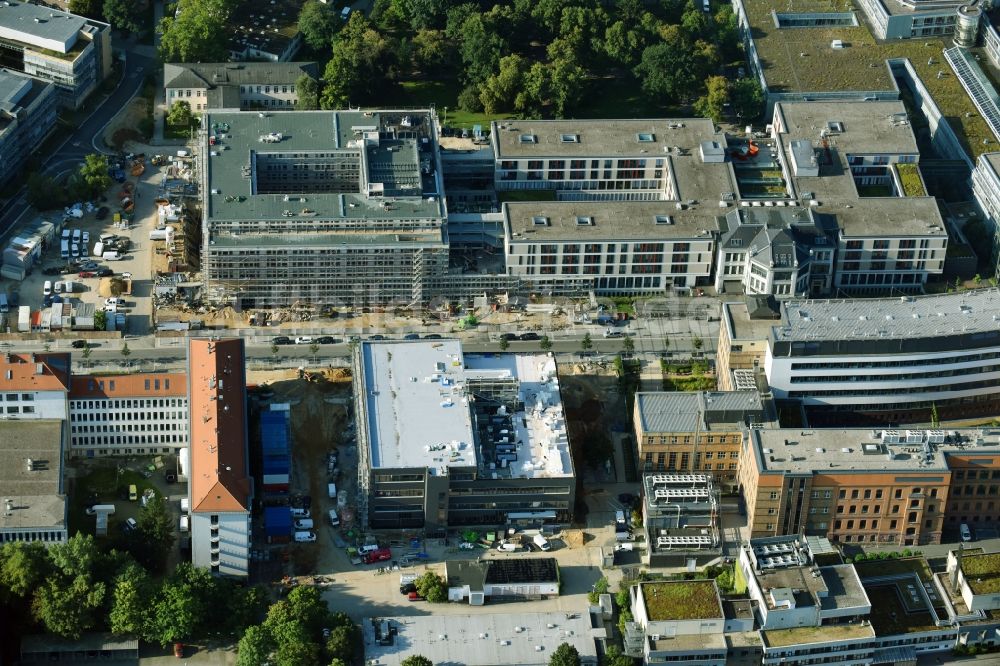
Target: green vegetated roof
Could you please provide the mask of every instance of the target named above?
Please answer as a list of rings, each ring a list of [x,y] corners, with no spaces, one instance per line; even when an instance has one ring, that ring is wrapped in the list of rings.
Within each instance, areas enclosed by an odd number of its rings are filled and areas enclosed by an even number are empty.
[[[887,576],[906,573],[916,573],[924,583],[933,580],[933,575],[925,559],[918,557],[913,558],[878,560],[867,560],[853,563],[860,578],[879,576]]]
[[[768,630],[763,632],[767,645],[773,647],[782,647],[790,645],[867,638],[872,638],[874,633],[870,626],[858,624],[841,624],[837,625],[810,626],[776,630]]]
[[[964,555],[962,561],[962,571],[969,586],[975,595],[1000,593],[1000,552],[970,556]]]
[[[946,44],[942,39],[920,38],[881,42],[876,41],[864,23],[862,13],[857,11],[859,27],[803,28],[775,28],[772,10],[785,13],[841,12],[854,10],[848,0],[743,0],[751,26],[751,32],[769,90],[774,93],[864,91],[876,92],[893,90],[895,86],[886,61],[892,59],[908,60],[969,155],[974,159],[981,153],[996,149],[995,138],[942,55]],[[842,40],[844,48],[831,48],[832,40]],[[983,145],[983,139],[991,139],[989,144]]]
[[[868,597],[873,600],[872,607],[869,617],[871,624],[877,635],[881,637],[889,635],[933,631],[937,628],[929,611],[908,612],[899,598],[899,592],[894,584],[884,584],[865,588]]]
[[[896,167],[905,196],[926,196],[926,192],[922,181],[919,174],[919,167],[915,164],[898,163]]]
[[[642,590],[649,620],[654,621],[701,619],[718,618],[722,617],[722,609],[714,582],[710,580],[698,580],[696,581],[674,581],[658,583],[643,583]]]

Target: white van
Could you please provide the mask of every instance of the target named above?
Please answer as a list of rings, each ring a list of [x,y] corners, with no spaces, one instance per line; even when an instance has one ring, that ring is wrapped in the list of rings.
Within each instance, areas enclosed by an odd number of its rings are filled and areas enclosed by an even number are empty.
[[[313,520],[308,518],[302,518],[294,521],[294,528],[297,530],[308,530],[313,528],[314,526]]]
[[[328,518],[331,526],[336,527],[340,525],[339,517],[335,509],[328,509]]]
[[[189,532],[189,517],[186,515],[181,515],[179,521],[179,530],[182,532]]]
[[[305,542],[316,542],[316,533],[309,531],[294,531],[294,541],[302,543]]]
[[[95,243],[93,251],[93,256],[98,258],[102,257],[104,250],[104,243],[100,241]]]
[[[342,20],[348,20],[350,16],[352,10],[350,6],[348,6],[343,8],[341,15]]]
[[[43,285],[43,295],[46,296],[52,294],[53,288],[52,281],[46,280]]]
[[[335,499],[337,495],[336,483],[328,483],[328,498]]]
[[[103,252],[101,256],[103,260],[114,261],[123,259],[122,255],[121,255],[116,251],[111,251],[109,252]]]
[[[85,511],[87,515],[95,515],[99,513],[103,513],[111,515],[114,515],[115,511],[115,504],[98,504],[87,508]]]
[[[962,542],[970,542],[973,540],[971,531],[969,527],[965,522],[960,525],[960,534]]]
[[[542,551],[546,551],[546,552],[551,550],[551,545],[549,541],[541,534],[536,534],[533,538],[533,543]]]
[[[61,233],[61,240],[68,241],[71,239],[71,230],[69,229],[63,229]]]
[[[189,512],[189,501],[187,497],[182,497],[180,500],[180,508],[183,513]]]
[[[308,509],[300,508],[291,508],[291,517],[298,519],[307,518],[311,518],[311,514]]]
[[[497,547],[497,549],[503,552],[517,552],[520,547],[518,544],[512,542],[506,541],[501,541]]]
[[[69,259],[70,257],[69,240],[64,238],[61,242],[61,250],[60,257],[63,259]]]

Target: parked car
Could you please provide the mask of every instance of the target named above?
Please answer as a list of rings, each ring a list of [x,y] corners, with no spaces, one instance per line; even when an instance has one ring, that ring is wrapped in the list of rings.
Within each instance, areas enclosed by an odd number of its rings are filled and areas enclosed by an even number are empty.
[[[374,341],[382,341],[387,339],[385,335],[375,334],[377,335],[372,335],[367,339]]]
[[[364,555],[374,552],[381,548],[376,544],[367,544],[359,547],[358,550],[359,554]]]
[[[391,560],[391,550],[388,548],[381,548],[372,552],[366,553],[363,558],[364,564],[372,564],[378,562]]]
[[[109,212],[109,208],[106,206],[101,206],[96,210],[95,216],[97,220],[104,220],[107,216]]]
[[[106,267],[101,267],[96,271],[97,277],[108,277],[113,276],[114,272],[110,268]]]
[[[136,501],[138,498],[138,493],[136,484],[130,484],[128,491],[128,499],[131,501]]]
[[[289,345],[293,343],[290,338],[286,336],[278,336],[273,339],[273,344],[278,345]]]
[[[320,345],[331,344],[336,344],[337,340],[330,336],[322,336],[317,338],[315,342]]]
[[[408,592],[408,600],[412,602],[420,601],[424,601],[426,597],[420,596],[416,591]]]
[[[129,517],[122,525],[122,529],[127,533],[131,533],[135,531],[138,527],[137,521],[133,518]]]
[[[122,272],[121,274],[121,278],[127,280],[131,280],[132,278],[132,273],[130,272]]]
[[[317,538],[315,533],[310,531],[298,531],[294,532],[294,542],[315,542]]]
[[[83,278],[91,278],[95,277],[95,273],[91,271],[81,271],[78,273],[78,277]]]
[[[309,336],[300,336],[295,338],[295,344],[310,344],[313,342],[313,338]]]
[[[531,332],[527,332],[529,333],[524,333],[520,334],[519,339],[522,341],[536,341],[541,339],[541,336],[537,333]]]
[[[432,333],[433,334],[428,334],[424,336],[424,339],[442,339],[442,337],[440,334],[436,334]]]
[[[612,329],[607,329],[603,334],[603,338],[622,338],[625,336],[624,332]]]
[[[43,285],[43,295],[46,296],[52,294],[53,289],[53,285],[52,281],[46,280]]]
[[[82,349],[88,346],[86,341],[81,339],[77,339],[79,340],[74,340],[71,344],[72,348],[78,349]]]
[[[403,339],[406,340],[418,340],[420,339],[420,335],[416,333],[409,333],[411,334],[406,334]]]
[[[960,525],[960,537],[963,542],[971,542],[973,539],[971,531],[969,527],[965,522]]]
[[[88,245],[90,240],[90,238],[89,231],[83,231],[82,234],[82,244],[84,245]]]
[[[518,335],[515,333],[505,333],[500,336],[502,340],[511,341],[518,340]]]

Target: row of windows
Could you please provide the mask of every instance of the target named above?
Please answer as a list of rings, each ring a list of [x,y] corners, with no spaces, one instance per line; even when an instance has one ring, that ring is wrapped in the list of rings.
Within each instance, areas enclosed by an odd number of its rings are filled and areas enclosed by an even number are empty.
[[[87,426],[72,426],[71,432],[80,434],[87,433],[126,432],[187,431],[187,424],[174,422],[168,423],[159,422],[151,424],[127,424],[120,426],[111,425],[107,424],[103,425]]]
[[[11,406],[7,405],[4,411],[7,414],[31,414],[35,413],[35,407],[27,405],[19,407],[20,406]]]
[[[78,412],[71,413],[71,422],[98,422],[121,421],[167,420],[186,421],[186,411],[154,412],[95,411],[82,413]]]
[[[91,445],[98,446],[138,444],[186,444],[188,440],[186,433],[180,434],[118,435],[72,436],[72,446],[86,446]]]
[[[9,393],[7,394],[0,394],[0,402],[4,399],[8,401],[14,402],[19,401],[34,401],[34,394],[30,393],[24,393],[20,394],[16,393]]]
[[[977,361],[991,360],[1000,358],[1000,352],[984,352],[984,353],[960,355],[945,357],[875,361],[857,360],[859,359],[831,362],[795,362],[790,365],[792,370],[849,369],[914,367],[932,365],[946,365],[956,363],[971,363]]]
[[[63,531],[43,531],[21,532],[5,532],[0,532],[0,542],[31,542],[35,541],[50,542],[62,542],[67,540],[67,534]]]
[[[70,400],[70,409],[97,409],[101,410],[125,408],[147,409],[157,407],[187,407],[187,398],[159,398],[147,399],[116,399],[94,400]],[[169,380],[165,380],[165,388],[169,390]],[[111,380],[111,390],[114,391],[114,381]],[[101,381],[101,389],[103,390],[103,381]],[[148,390],[149,380],[146,380]]]
[[[835,390],[789,391],[788,398],[846,397],[897,395],[944,392],[951,391],[967,391],[1000,386],[1000,380],[993,379],[974,382],[968,382],[944,385],[897,387],[881,389],[869,389],[859,390],[849,389]]]

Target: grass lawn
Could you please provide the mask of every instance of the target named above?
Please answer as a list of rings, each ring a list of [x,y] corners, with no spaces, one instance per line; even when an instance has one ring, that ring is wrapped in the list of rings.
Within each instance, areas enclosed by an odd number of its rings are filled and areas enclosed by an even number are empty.
[[[483,125],[484,130],[488,128],[490,121],[508,118],[513,114],[501,114],[469,113],[458,108],[457,98],[462,88],[456,79],[444,81],[423,80],[402,82],[397,89],[388,95],[387,105],[394,105],[412,107],[424,107],[434,104],[444,126],[471,129],[474,124]]]
[[[963,556],[962,565],[962,570],[966,580],[975,595],[1000,593],[1000,554],[995,553],[970,556]]]
[[[698,581],[677,581],[658,583],[647,583],[642,586],[643,595],[648,612],[648,616],[651,621],[700,619],[722,618],[722,611],[714,583],[708,579]]]
[[[107,459],[107,465],[92,470],[77,481],[75,491],[71,494],[68,519],[70,534],[80,531],[93,533],[95,517],[85,515],[85,509],[91,502],[90,497],[93,492],[97,495],[97,504],[116,504],[119,509],[124,509],[126,505],[134,505],[134,511],[129,513],[137,513],[140,501],[121,500],[122,493],[127,493],[129,485],[136,484],[139,498],[147,488],[152,488],[153,484],[139,472],[125,468],[122,461],[123,470],[119,475],[117,468],[119,462],[113,459]],[[122,516],[123,511],[116,511],[110,522],[116,524],[129,516]],[[109,536],[113,536],[110,531],[114,528],[109,527]]]
[[[764,637],[767,645],[773,647],[781,647],[801,643],[805,644],[821,642],[871,637],[873,632],[870,627],[854,624],[841,624],[816,627],[801,627],[764,631]]]
[[[198,126],[194,124],[188,126],[180,125],[173,125],[165,121],[164,124],[164,139],[191,139],[191,129]]]
[[[681,115],[678,109],[652,103],[645,97],[638,82],[630,77],[624,79],[615,78],[592,81],[587,94],[588,105],[576,109],[569,115],[580,118],[661,118]]]

